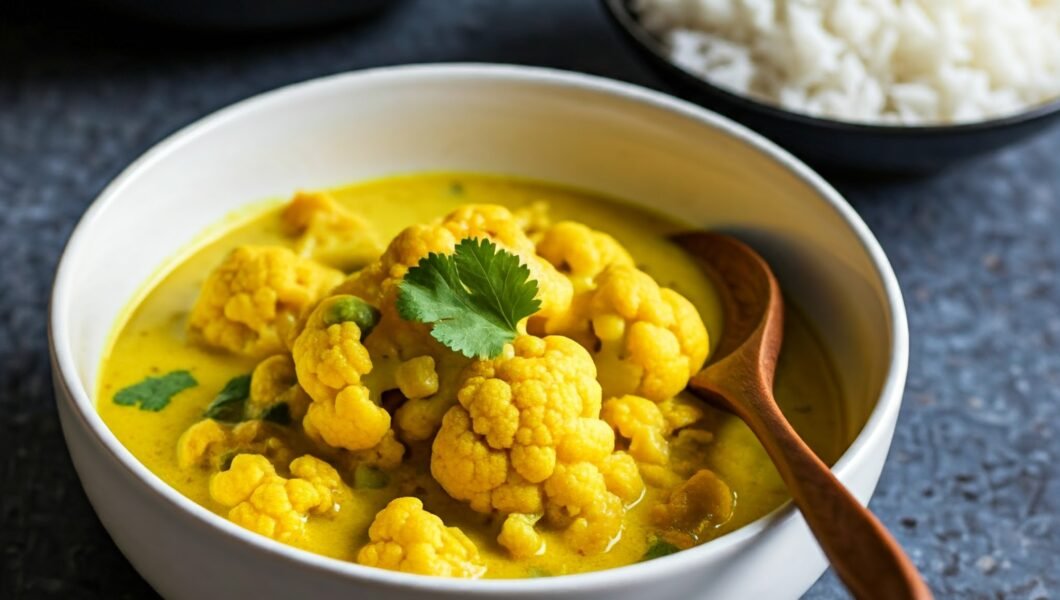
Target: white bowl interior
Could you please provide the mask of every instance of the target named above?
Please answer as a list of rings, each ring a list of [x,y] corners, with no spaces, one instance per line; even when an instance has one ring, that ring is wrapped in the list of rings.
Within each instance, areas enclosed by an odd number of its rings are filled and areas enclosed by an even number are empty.
[[[900,386],[904,373],[904,318],[893,277],[877,245],[851,210],[812,175],[782,154],[779,161],[763,152],[759,138],[685,105],[628,87],[564,75],[505,77],[505,68],[495,68],[493,77],[482,77],[482,69],[451,67],[445,69],[413,68],[307,84],[232,108],[183,132],[146,155],[109,188],[78,229],[62,265],[53,306],[57,357],[77,370],[66,375],[81,412],[100,428],[90,398],[94,393],[98,367],[116,319],[146,280],[202,232],[242,206],[271,197],[283,197],[299,188],[325,187],[388,174],[426,170],[457,170],[521,175],[594,190],[662,211],[703,227],[736,230],[753,242],[774,267],[787,295],[803,308],[832,352],[853,423],[865,423],[888,383]]]

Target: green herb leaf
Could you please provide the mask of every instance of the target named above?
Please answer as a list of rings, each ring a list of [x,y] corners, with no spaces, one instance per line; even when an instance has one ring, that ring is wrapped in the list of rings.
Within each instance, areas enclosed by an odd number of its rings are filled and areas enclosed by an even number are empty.
[[[245,418],[245,407],[249,394],[251,375],[247,374],[231,378],[206,409],[204,413],[204,417],[219,421],[233,423],[241,421]]]
[[[238,452],[233,450],[227,452],[222,455],[219,466],[221,471],[226,471],[231,468],[231,464]]]
[[[285,402],[280,402],[267,408],[262,414],[261,418],[262,420],[285,426],[290,425],[292,421],[289,405]]]
[[[378,322],[380,317],[380,312],[374,307],[356,296],[341,296],[332,302],[324,316],[324,323],[329,326],[339,323],[352,321],[356,323],[361,331],[361,339],[366,338]]]
[[[139,383],[124,388],[116,393],[112,400],[117,404],[127,406],[133,406],[138,404],[141,410],[156,412],[166,407],[174,396],[182,391],[197,385],[195,378],[186,370],[177,370],[158,377],[149,376]]]
[[[400,315],[406,320],[432,324],[432,336],[451,349],[469,357],[489,358],[499,355],[505,344],[512,341],[517,334],[516,325],[520,320],[535,313],[540,307],[537,282],[531,279],[529,269],[519,261],[519,257],[499,248],[490,241],[467,238],[461,241],[450,256],[431,253],[408,271],[399,286],[397,306]]]
[[[552,577],[554,576],[550,571],[541,567],[536,566],[532,566],[527,569],[527,577],[531,578],[535,578]]]
[[[386,487],[389,482],[389,475],[385,472],[373,466],[363,465],[358,465],[354,472],[354,487],[358,489],[380,489]]]
[[[674,545],[663,540],[656,539],[642,557],[640,562],[651,560],[676,553],[680,551],[680,549]]]

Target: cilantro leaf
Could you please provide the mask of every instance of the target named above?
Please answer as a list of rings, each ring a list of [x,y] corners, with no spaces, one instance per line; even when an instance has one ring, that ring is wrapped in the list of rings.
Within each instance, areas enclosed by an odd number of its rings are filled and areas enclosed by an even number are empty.
[[[279,402],[268,407],[261,415],[262,420],[285,426],[290,425],[292,421],[289,405],[285,402]]]
[[[647,550],[640,560],[640,562],[651,560],[676,553],[680,551],[680,549],[674,545],[661,539],[656,539]]]
[[[236,423],[243,420],[246,401],[249,396],[251,375],[247,374],[231,378],[204,411],[204,417],[224,422]]]
[[[281,401],[266,408],[257,416],[248,414],[247,403],[250,394],[251,374],[246,374],[235,377],[228,381],[203,413],[203,417],[227,423],[237,423],[252,418],[257,418],[280,425],[290,425],[292,421],[289,404]]]
[[[537,312],[540,307],[540,301],[536,299],[538,288],[536,281],[529,279],[530,273],[528,268],[520,262],[518,257],[502,250],[487,240],[479,240],[479,245],[472,239],[465,239],[457,247],[454,257],[460,277],[468,289],[472,290],[471,301],[485,313],[500,318],[509,329],[515,330],[518,321]]]
[[[139,404],[140,409],[153,412],[158,412],[167,406],[175,395],[198,384],[195,378],[186,370],[177,370],[158,377],[148,376],[143,381],[120,390],[114,395],[113,400],[116,404],[124,406],[133,406]]]
[[[499,355],[505,344],[512,341],[517,334],[516,324],[540,309],[537,281],[530,279],[529,269],[519,261],[519,257],[499,248],[488,240],[466,238],[457,245],[452,255],[431,253],[408,271],[399,286],[397,308],[403,319],[433,325],[431,335],[447,347],[468,357],[488,358]]]

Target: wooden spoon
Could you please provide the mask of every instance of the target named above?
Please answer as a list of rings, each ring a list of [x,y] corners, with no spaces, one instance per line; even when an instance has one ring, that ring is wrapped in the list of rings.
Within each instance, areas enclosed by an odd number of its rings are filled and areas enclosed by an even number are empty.
[[[767,263],[749,247],[730,236],[701,232],[677,235],[672,239],[690,253],[714,280],[722,297],[725,326],[711,362],[689,381],[690,391],[741,418],[759,439],[781,475],[796,504],[837,573],[856,599],[930,599],[932,594],[905,553],[877,518],[857,501],[792,428],[777,405],[772,392],[776,364],[783,337],[783,302],[779,286]]]

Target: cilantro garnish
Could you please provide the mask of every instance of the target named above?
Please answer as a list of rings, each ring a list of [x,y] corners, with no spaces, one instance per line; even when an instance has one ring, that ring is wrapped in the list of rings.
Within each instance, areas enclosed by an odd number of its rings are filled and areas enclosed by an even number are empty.
[[[397,308],[403,319],[433,325],[431,335],[447,347],[468,357],[489,358],[500,354],[505,344],[511,342],[517,335],[516,325],[520,320],[537,312],[540,306],[537,281],[530,279],[529,269],[519,261],[519,257],[499,248],[489,240],[468,238],[461,241],[451,255],[431,253],[408,271],[399,286]]]
[[[177,370],[158,377],[149,376],[140,382],[122,389],[114,395],[113,400],[116,404],[124,406],[133,406],[138,404],[141,410],[156,412],[166,407],[174,396],[182,391],[197,385],[196,379],[186,370]]]
[[[271,406],[264,411],[261,416],[262,420],[285,426],[290,425],[292,421],[289,405],[285,402],[279,402]]]
[[[204,417],[220,421],[233,423],[243,420],[246,402],[249,396],[251,376],[247,374],[238,376],[230,379],[206,409],[204,413]]]
[[[204,411],[203,417],[227,423],[237,423],[252,418],[257,418],[280,425],[290,425],[292,421],[289,405],[285,402],[279,402],[268,407],[257,416],[249,414],[247,404],[250,394],[251,374],[245,374],[230,379]]]
[[[676,553],[680,551],[680,549],[674,545],[661,539],[656,539],[647,550],[640,560],[640,562],[651,560]]]

